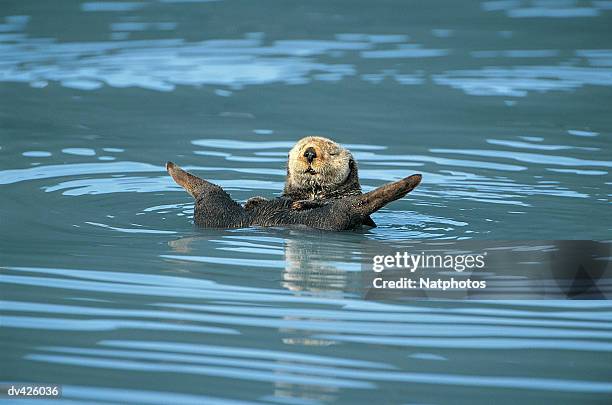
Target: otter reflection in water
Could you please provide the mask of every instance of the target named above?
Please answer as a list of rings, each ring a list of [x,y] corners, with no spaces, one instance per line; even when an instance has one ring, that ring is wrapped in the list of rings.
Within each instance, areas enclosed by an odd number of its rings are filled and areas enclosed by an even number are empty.
[[[242,317],[250,316],[252,322],[247,329],[263,336],[279,351],[293,351],[305,346],[313,348],[334,345],[337,341],[317,336],[336,327],[339,319],[321,315],[321,302],[344,302],[338,298],[358,296],[361,276],[355,263],[364,242],[361,233],[335,233],[289,229],[267,229],[239,231],[231,230],[210,230],[188,237],[173,240],[168,243],[176,258],[183,257],[188,260],[172,262],[174,272],[191,272],[190,277],[201,278],[212,281],[210,288],[216,290],[210,295],[203,291],[201,301],[209,309],[201,309],[215,315],[223,314],[232,319],[238,314],[232,310],[243,310]],[[337,388],[333,386],[305,385],[299,382],[291,383],[280,379],[273,384],[274,395],[296,400],[301,399],[304,403],[333,401],[337,394]],[[288,357],[283,356],[273,360],[277,364],[270,364],[274,373],[292,375],[292,369],[305,366],[300,356]],[[252,263],[261,259],[265,266],[261,262],[256,269],[247,265],[223,264],[225,258],[243,260]],[[258,295],[252,307],[242,305],[252,295]],[[291,296],[303,301],[300,308],[288,304],[294,300]],[[196,261],[197,255],[209,256],[207,262]],[[257,270],[261,276],[252,277],[252,270]],[[249,251],[243,251],[245,239],[248,243]],[[231,292],[222,298],[218,298],[225,290]],[[325,304],[325,308],[333,310],[334,304]],[[180,311],[192,311],[179,308]]]

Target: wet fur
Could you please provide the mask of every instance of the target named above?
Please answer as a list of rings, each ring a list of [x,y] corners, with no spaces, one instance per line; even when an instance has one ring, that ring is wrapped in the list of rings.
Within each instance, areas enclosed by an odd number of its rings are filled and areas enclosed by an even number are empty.
[[[361,228],[370,214],[378,210],[388,203],[401,198],[414,189],[421,182],[421,175],[414,175],[395,182],[384,185],[370,192],[331,200],[326,204],[305,210],[295,210],[291,208],[292,200],[284,197],[267,200],[261,200],[247,209],[236,202],[219,186],[186,172],[172,162],[167,162],[166,167],[173,179],[195,198],[194,219],[197,225],[208,228],[238,228],[252,226],[303,226],[325,230],[339,231]]]

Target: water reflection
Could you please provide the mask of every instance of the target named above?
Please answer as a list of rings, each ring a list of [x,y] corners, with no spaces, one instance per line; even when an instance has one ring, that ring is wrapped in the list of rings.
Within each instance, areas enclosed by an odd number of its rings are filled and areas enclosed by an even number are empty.
[[[0,81],[29,83],[33,87],[42,88],[55,81],[68,88],[90,91],[99,89],[106,85],[119,88],[138,87],[159,91],[172,91],[178,86],[194,86],[209,85],[227,87],[214,90],[218,96],[232,96],[232,91],[246,86],[278,83],[294,85],[310,83],[314,81],[335,82],[356,77],[373,84],[379,84],[388,77],[401,85],[423,85],[429,82],[462,90],[468,95],[524,97],[531,92],[568,91],[587,86],[612,86],[611,49],[577,49],[570,55],[560,49],[476,49],[458,51],[468,53],[475,62],[487,64],[473,69],[452,68],[456,50],[431,47],[413,41],[408,33],[339,33],[323,39],[282,39],[266,40],[266,32],[247,32],[240,38],[218,38],[199,41],[188,41],[182,38],[164,38],[164,32],[180,32],[177,21],[148,21],[142,16],[111,22],[108,29],[111,40],[61,42],[53,38],[42,38],[25,35],[31,17],[25,15],[6,16],[0,27],[0,48],[4,54],[0,66]],[[566,18],[598,17],[600,12],[612,9],[606,1],[592,1],[590,7],[576,6],[577,2],[507,1],[483,1],[482,8],[487,12],[503,12],[511,18],[544,17]],[[136,11],[149,5],[145,2],[90,2],[81,4],[83,12],[117,12]],[[405,62],[398,68],[397,61],[412,60],[444,59],[442,72],[433,65],[429,72]],[[431,39],[453,41],[452,30],[436,28],[430,32]],[[506,66],[503,59],[536,60],[537,65]],[[147,32],[160,38],[130,40],[130,34]],[[159,7],[171,7],[170,2],[162,2]],[[497,61],[505,66],[491,66],[491,61]]]
[[[576,0],[493,0],[481,2],[481,6],[484,11],[495,12],[503,11],[509,18],[574,18],[595,17],[599,16],[601,10],[607,10],[612,8],[612,3],[608,1],[594,1],[580,2]]]
[[[475,70],[459,70],[449,71],[438,75],[434,75],[433,79],[436,83],[460,89],[470,95],[483,96],[498,96],[525,97],[531,92],[566,91],[575,90],[587,85],[602,86],[612,86],[612,70],[605,68],[584,67],[576,66],[516,66],[512,67],[485,67]]]
[[[324,235],[319,238],[288,238],[285,245],[285,261],[286,265],[282,277],[282,286],[294,292],[305,291],[327,295],[334,291],[343,292],[347,287],[347,279],[348,275],[346,267],[353,267],[354,261],[347,257],[348,261],[340,265],[337,253],[330,256],[330,244],[321,242],[328,242]]]
[[[0,19],[0,122],[2,219],[0,278],[1,360],[18,380],[48,381],[62,375],[65,399],[77,402],[148,403],[305,403],[407,401],[425,403],[463,402],[474,391],[517,404],[527,398],[603,403],[611,395],[612,307],[606,301],[378,302],[361,300],[359,268],[365,245],[404,247],[419,239],[435,240],[567,237],[609,238],[610,173],[608,102],[612,81],[612,50],[606,41],[611,13],[610,1],[530,1],[440,2],[439,7],[409,7],[406,2],[356,2],[350,7],[324,2],[284,1],[267,8],[250,2],[190,0],[45,2],[25,1],[3,3]],[[162,164],[171,158],[201,176],[225,186],[240,202],[255,194],[273,197],[283,189],[286,153],[298,138],[315,133],[334,137],[355,153],[365,190],[418,171],[425,177],[417,191],[376,213],[377,229],[328,235],[285,229],[198,230],[192,225],[193,200],[168,177]]]

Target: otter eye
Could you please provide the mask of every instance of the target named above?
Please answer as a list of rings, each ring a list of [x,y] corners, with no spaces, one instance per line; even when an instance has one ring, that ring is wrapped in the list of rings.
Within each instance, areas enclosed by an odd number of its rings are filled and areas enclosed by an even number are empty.
[[[336,152],[334,153],[330,153],[330,156],[336,156],[339,154]]]

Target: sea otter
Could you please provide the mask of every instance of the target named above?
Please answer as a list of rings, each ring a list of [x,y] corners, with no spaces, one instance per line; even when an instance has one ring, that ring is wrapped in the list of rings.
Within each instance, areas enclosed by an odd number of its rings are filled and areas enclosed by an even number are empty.
[[[291,208],[297,210],[314,208],[328,203],[332,200],[349,196],[362,194],[358,173],[357,164],[350,151],[328,138],[317,136],[311,136],[300,139],[293,147],[288,155],[286,180],[282,197],[292,200]],[[262,197],[253,197],[246,202],[245,209],[251,209],[258,204],[267,200]],[[372,219],[368,217],[364,219],[364,225],[375,227],[376,225]]]
[[[165,167],[174,180],[196,199],[194,211],[194,221],[198,226],[210,228],[238,228],[252,226],[305,226],[318,229],[336,231],[356,229],[367,223],[370,214],[378,210],[388,203],[401,198],[414,189],[421,182],[421,174],[416,174],[395,182],[387,184],[365,194],[356,194],[330,200],[324,204],[318,205],[312,208],[296,210],[291,207],[293,200],[283,197],[260,201],[247,209],[234,200],[219,186],[186,172],[172,162],[168,162]]]

